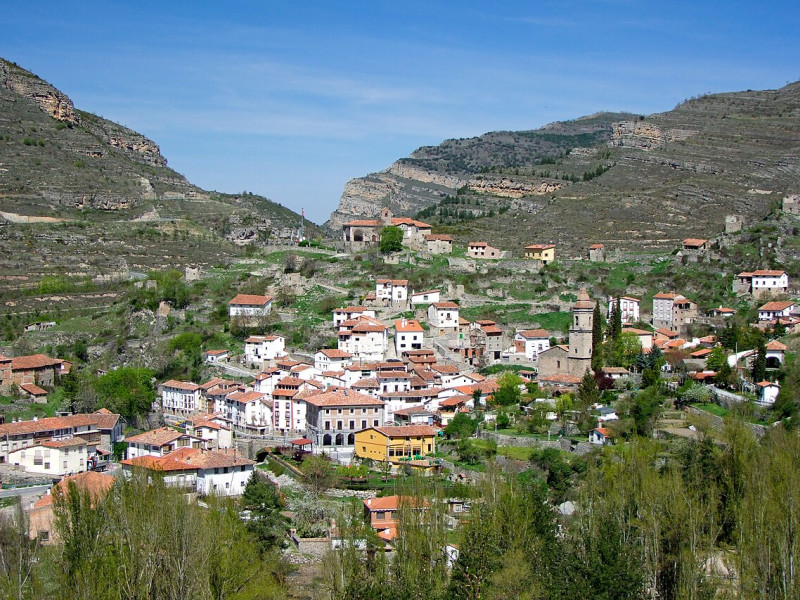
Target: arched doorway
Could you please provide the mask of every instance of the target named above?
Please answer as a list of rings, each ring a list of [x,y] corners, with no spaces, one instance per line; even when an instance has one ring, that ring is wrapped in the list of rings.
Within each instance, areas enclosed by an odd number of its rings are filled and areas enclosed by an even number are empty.
[[[353,445],[355,444],[355,440],[353,432],[348,435],[347,442],[348,445]]]
[[[323,446],[330,446],[331,444],[332,439],[330,434],[325,434],[323,437]]]
[[[338,446],[344,445],[344,435],[342,434],[337,434],[336,437],[335,441],[335,445]]]

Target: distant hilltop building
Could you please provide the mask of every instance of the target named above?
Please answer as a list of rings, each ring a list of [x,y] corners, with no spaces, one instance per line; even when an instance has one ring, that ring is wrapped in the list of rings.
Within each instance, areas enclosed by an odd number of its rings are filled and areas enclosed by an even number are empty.
[[[428,238],[432,233],[432,228],[429,224],[406,217],[393,217],[392,211],[386,206],[381,212],[379,219],[364,219],[347,222],[342,225],[343,239],[348,250],[352,252],[360,251],[380,243],[382,228],[388,226],[397,226],[403,231],[403,245],[415,250],[426,250],[428,246]],[[437,244],[443,241],[437,239]]]
[[[606,254],[604,244],[600,243],[590,245],[589,252],[589,260],[592,262],[605,262],[606,258]]]
[[[783,212],[794,215],[800,215],[800,194],[793,194],[786,197],[782,199],[782,208]]]
[[[525,247],[525,259],[540,260],[543,264],[547,264],[555,260],[555,244],[533,244]]]
[[[744,222],[744,217],[741,215],[726,215],[725,220],[725,233],[728,234],[736,233],[742,230]]]

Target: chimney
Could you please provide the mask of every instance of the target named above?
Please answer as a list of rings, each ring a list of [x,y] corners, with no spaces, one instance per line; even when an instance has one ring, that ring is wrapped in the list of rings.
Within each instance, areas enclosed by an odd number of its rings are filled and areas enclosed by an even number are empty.
[[[367,506],[370,507],[371,507],[372,499],[373,498],[368,498],[367,501]]]

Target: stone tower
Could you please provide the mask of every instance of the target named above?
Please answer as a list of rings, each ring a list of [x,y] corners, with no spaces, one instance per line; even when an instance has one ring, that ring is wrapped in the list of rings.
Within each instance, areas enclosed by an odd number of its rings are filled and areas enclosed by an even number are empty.
[[[581,377],[591,369],[592,348],[593,312],[595,306],[588,295],[586,288],[581,288],[577,300],[572,309],[572,321],[569,333],[569,345],[568,370],[571,375]]]

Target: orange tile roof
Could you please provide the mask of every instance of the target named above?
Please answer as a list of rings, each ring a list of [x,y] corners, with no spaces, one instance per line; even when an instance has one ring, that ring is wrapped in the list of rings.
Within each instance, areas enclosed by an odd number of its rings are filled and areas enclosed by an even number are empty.
[[[424,437],[437,435],[439,430],[434,427],[426,425],[406,425],[404,426],[384,426],[371,428],[390,438]]]
[[[440,309],[458,309],[459,305],[453,302],[438,302],[431,305],[435,307],[435,308]]]
[[[46,367],[57,366],[64,362],[62,359],[55,359],[43,354],[35,354],[32,355],[11,358],[11,367],[12,371],[17,370],[24,370],[42,368]]]
[[[78,474],[65,477],[52,487],[50,494],[44,496],[34,504],[34,508],[40,508],[52,505],[55,496],[67,493],[69,484],[74,483],[78,489],[88,493],[91,501],[93,502],[104,497],[109,491],[116,481],[114,476],[94,471],[88,471]]]
[[[562,384],[569,385],[579,384],[583,380],[579,377],[564,373],[559,373],[546,377],[540,377],[539,380],[541,382]]]
[[[347,389],[330,392],[325,392],[312,396],[306,397],[306,403],[319,407],[338,406],[363,406],[368,405],[372,406],[385,404],[381,400]]]
[[[161,384],[164,387],[168,387],[188,391],[195,391],[201,388],[199,385],[192,382],[188,382],[175,380],[169,380]]]
[[[546,249],[555,248],[555,244],[532,244],[525,247],[526,250],[530,249],[535,250],[544,250]]]
[[[263,306],[267,304],[272,300],[272,296],[267,296],[247,294],[239,294],[229,301],[229,305],[252,305]]]
[[[489,245],[485,242],[471,242],[467,245],[470,247],[486,247]]]
[[[126,438],[125,442],[132,443],[139,443],[154,446],[161,446],[169,443],[187,434],[182,433],[173,429],[166,427],[162,427],[157,429],[152,430],[133,436]]]
[[[55,440],[49,440],[41,443],[42,446],[53,448],[66,448],[80,446],[86,446],[87,442],[83,439],[79,437],[68,438]]]
[[[329,358],[352,358],[352,354],[348,352],[342,350],[336,349],[324,349],[317,351]]]
[[[786,271],[780,270],[757,270],[749,274],[753,276],[770,277],[780,277],[784,275]]]
[[[765,304],[757,309],[760,311],[782,311],[787,309],[793,306],[795,302],[789,301],[772,301]]]
[[[766,350],[775,351],[787,351],[787,346],[777,340],[773,340],[765,345]]]
[[[550,336],[547,330],[543,329],[534,329],[530,330],[522,330],[515,332],[525,338],[531,339],[542,338],[549,338]]]
[[[429,234],[425,236],[427,241],[452,241],[453,239],[451,235],[445,234]]]
[[[420,323],[415,320],[400,319],[395,321],[395,327],[397,331],[412,332],[423,332],[424,330]]]
[[[241,404],[247,404],[247,403],[259,401],[266,398],[265,394],[259,392],[251,391],[245,392],[235,392],[228,395],[227,398]]]
[[[693,238],[687,238],[683,240],[683,246],[694,247],[699,247],[707,243],[708,241],[707,239]]]
[[[11,435],[20,435],[89,426],[93,425],[102,429],[110,429],[115,425],[119,418],[118,414],[105,414],[93,413],[91,414],[81,414],[57,417],[50,417],[34,420],[0,424],[0,436]]]
[[[34,384],[22,384],[18,387],[24,391],[35,396],[45,396],[49,393],[44,389]]]

